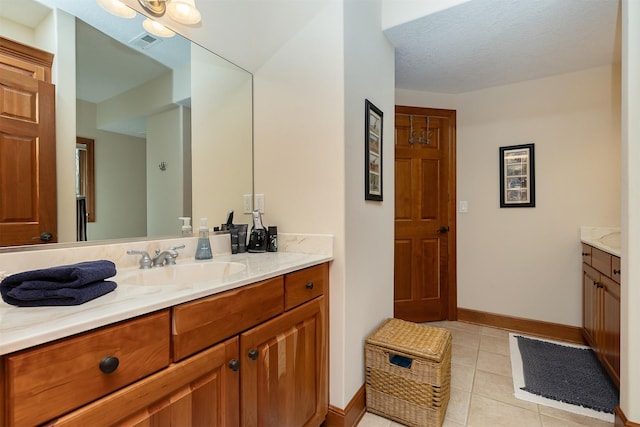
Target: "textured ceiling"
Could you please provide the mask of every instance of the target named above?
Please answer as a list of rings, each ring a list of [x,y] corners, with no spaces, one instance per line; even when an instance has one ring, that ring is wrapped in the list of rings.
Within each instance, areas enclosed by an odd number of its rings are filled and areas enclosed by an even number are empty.
[[[450,8],[385,30],[385,34],[396,48],[396,88],[444,93],[461,93],[511,83],[550,76],[613,63],[620,60],[618,20],[618,0],[472,0]]]
[[[620,58],[619,0],[470,0],[460,2],[455,6],[385,29],[385,33],[396,49],[396,88],[446,93],[461,93],[511,83],[550,76],[618,62]],[[183,32],[201,44],[251,71],[255,71],[293,34],[327,4],[327,0],[300,0],[293,3],[289,0],[199,0],[198,5],[203,15],[203,24],[193,28],[183,28]],[[97,22],[100,30],[108,34],[117,29],[122,35],[118,38],[125,43],[141,32],[139,18],[129,21],[111,16],[96,6],[95,0],[38,0],[51,6],[57,6],[93,24]],[[170,44],[180,42],[175,36],[158,45],[157,53],[182,52],[187,50],[169,48]],[[0,0],[0,15],[14,3],[27,4],[26,0]],[[155,57],[158,61],[172,68],[183,59]],[[21,13],[22,18],[39,19],[36,12]],[[137,0],[123,0],[138,9]],[[261,33],[260,39],[248,36]]]

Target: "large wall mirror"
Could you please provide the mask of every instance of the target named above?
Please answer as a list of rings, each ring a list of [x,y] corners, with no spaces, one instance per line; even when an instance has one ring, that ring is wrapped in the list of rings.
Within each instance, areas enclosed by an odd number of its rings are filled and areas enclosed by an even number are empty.
[[[253,192],[252,159],[252,77],[250,73],[178,35],[166,39],[144,33],[141,16],[131,19],[118,18],[101,9],[94,0],[9,0],[0,6],[0,36],[55,53],[53,81],[56,86],[58,100],[56,114],[58,171],[58,241],[63,243],[76,241],[76,137],[92,140],[94,153],[95,209],[86,228],[87,241],[177,235],[180,229],[179,217],[207,217],[210,225],[220,224],[230,210],[234,210],[237,218],[242,218],[243,196]],[[75,88],[75,95],[65,92],[72,84]],[[75,82],[65,82],[71,75],[75,76]],[[75,129],[65,129],[75,122]],[[73,56],[69,44],[74,42]]]

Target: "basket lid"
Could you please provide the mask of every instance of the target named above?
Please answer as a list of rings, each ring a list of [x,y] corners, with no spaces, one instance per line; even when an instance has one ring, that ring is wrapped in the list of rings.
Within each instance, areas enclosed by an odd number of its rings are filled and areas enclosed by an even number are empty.
[[[384,321],[379,328],[370,335],[366,340],[367,344],[372,344],[438,362],[442,360],[447,346],[451,340],[451,335],[448,330],[441,328],[422,325],[415,323],[393,318],[389,318]]]

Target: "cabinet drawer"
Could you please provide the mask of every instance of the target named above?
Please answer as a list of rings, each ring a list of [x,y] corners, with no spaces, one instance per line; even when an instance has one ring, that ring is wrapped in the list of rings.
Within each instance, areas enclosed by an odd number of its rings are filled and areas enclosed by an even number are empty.
[[[606,275],[609,275],[611,272],[611,255],[603,251],[596,248],[592,248],[591,265],[597,270]]]
[[[11,355],[6,358],[7,413],[9,425],[36,425],[98,398],[168,366],[170,359],[169,333],[170,321],[169,310],[96,330],[58,342]],[[120,362],[112,373],[101,372],[100,363],[108,356],[115,357]]]
[[[283,312],[284,293],[282,276],[268,280],[177,306],[173,308],[173,327],[172,348],[174,361],[180,360],[198,351],[224,340]]]
[[[586,244],[582,243],[582,259],[583,263],[590,265],[592,264],[592,247]]]
[[[285,310],[288,310],[314,298],[321,295],[325,292],[325,288],[328,281],[328,263],[316,266],[285,275]]]
[[[620,258],[616,256],[612,256],[611,259],[611,276],[610,276],[615,282],[620,283],[621,271]]]

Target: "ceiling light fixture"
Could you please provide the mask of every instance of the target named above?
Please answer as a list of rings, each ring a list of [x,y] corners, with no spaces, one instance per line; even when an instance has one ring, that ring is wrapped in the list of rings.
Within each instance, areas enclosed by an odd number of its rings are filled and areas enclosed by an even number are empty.
[[[143,21],[143,28],[148,32],[159,37],[169,38],[174,36],[176,33],[163,25],[149,18],[148,18]]]
[[[167,5],[167,12],[170,18],[179,23],[186,25],[194,25],[201,21],[201,14],[195,6],[194,0],[171,0]]]
[[[195,5],[195,0],[138,0],[138,2],[145,12],[154,17],[162,17],[166,14],[169,18],[177,23],[185,25],[193,25],[198,24],[201,20],[201,14]],[[119,0],[97,0],[98,4],[104,9],[113,14],[120,17],[131,18],[135,17],[137,13]],[[150,18],[143,20],[143,26],[146,31],[158,37],[171,37],[175,35],[175,32]]]
[[[132,9],[128,6],[123,3],[119,0],[97,0],[98,4],[105,10],[118,17],[130,19],[136,17],[136,11]]]

